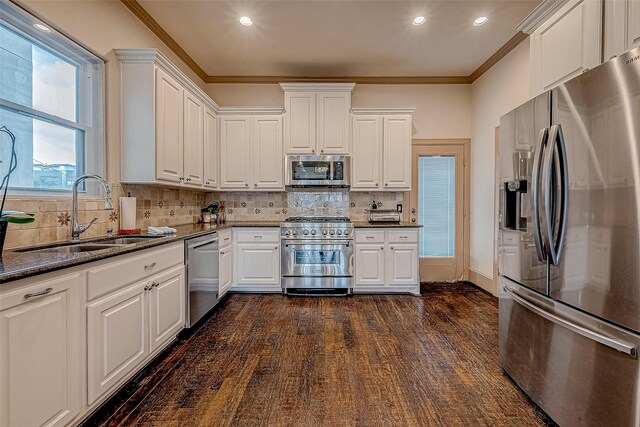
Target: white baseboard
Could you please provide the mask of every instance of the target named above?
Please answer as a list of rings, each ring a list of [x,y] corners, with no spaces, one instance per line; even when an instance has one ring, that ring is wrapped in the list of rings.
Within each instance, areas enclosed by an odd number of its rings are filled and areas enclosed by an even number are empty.
[[[485,275],[484,274],[472,269],[469,269],[469,280],[476,285],[489,292],[495,296],[497,296],[497,290],[498,288],[495,281],[492,278]]]

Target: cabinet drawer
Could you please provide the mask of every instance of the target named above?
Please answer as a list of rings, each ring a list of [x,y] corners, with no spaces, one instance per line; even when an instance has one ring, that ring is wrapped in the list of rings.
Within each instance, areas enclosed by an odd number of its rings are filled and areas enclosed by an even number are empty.
[[[384,243],[385,239],[384,238],[384,231],[378,230],[356,230],[355,235],[355,239],[356,243]]]
[[[232,233],[230,229],[226,229],[228,230],[222,230],[218,232],[219,240],[219,248],[222,249],[227,247],[231,245],[232,243]]]
[[[235,238],[238,243],[245,243],[249,242],[254,243],[279,243],[279,229],[267,228],[253,228],[249,229],[234,230]]]
[[[104,265],[88,270],[87,275],[87,297],[89,301],[118,289],[130,283],[138,281],[176,265],[184,264],[184,244],[181,242],[137,253],[123,255]]]
[[[388,231],[388,239],[389,243],[418,243],[418,231],[414,230],[394,230],[392,231]]]

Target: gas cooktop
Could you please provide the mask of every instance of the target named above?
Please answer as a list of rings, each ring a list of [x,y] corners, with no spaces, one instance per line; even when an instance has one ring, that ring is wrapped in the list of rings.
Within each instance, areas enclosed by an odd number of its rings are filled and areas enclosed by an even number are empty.
[[[286,223],[351,223],[350,219],[347,217],[330,217],[308,216],[301,216],[299,217],[290,217],[285,220]]]

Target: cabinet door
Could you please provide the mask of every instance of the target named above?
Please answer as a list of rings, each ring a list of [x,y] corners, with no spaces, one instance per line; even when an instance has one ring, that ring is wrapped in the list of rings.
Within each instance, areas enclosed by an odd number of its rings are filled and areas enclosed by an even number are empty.
[[[201,186],[203,183],[203,172],[204,164],[203,160],[204,146],[204,106],[201,100],[186,90],[184,92],[184,184]]]
[[[411,149],[412,139],[411,116],[385,116],[383,119],[383,171],[384,189],[409,191],[411,188]]]
[[[356,269],[355,280],[355,287],[362,286],[378,286],[383,287],[385,284],[385,248],[384,244],[357,244],[355,250],[355,265]]]
[[[156,132],[156,179],[174,182],[180,182],[184,179],[183,148],[184,143],[183,124],[183,88],[174,78],[160,69],[156,67],[156,122],[155,126]]]
[[[285,131],[284,135],[286,150],[287,154],[306,154],[315,153],[316,147],[316,94],[313,92],[289,92],[285,94]]]
[[[284,164],[282,130],[282,118],[271,116],[254,116],[253,148],[251,154],[253,157],[253,188],[258,189],[284,190]]]
[[[399,285],[415,285],[419,283],[418,274],[418,246],[414,244],[389,244],[388,259],[387,282],[390,286]]]
[[[578,75],[588,68],[593,68],[601,63],[602,7],[602,0],[571,0],[531,35],[531,72],[532,94],[536,95],[552,88]]]
[[[82,370],[82,321],[79,291],[83,285],[80,275],[74,274],[20,288],[14,292],[3,292],[0,303],[0,426],[65,426],[81,411]],[[43,295],[26,297],[38,293]]]
[[[214,188],[214,189],[218,187],[218,151],[217,128],[216,116],[214,115],[213,111],[206,107],[205,106],[204,121],[204,146],[203,150],[204,154],[204,187]]]
[[[152,289],[149,293],[149,322],[150,352],[152,352],[174,337],[179,331],[183,329],[185,321],[185,295],[184,266],[179,266],[150,279],[150,285]]]
[[[252,118],[247,116],[229,116],[220,118],[221,168],[221,178],[220,187],[223,189],[248,189],[251,179],[250,168],[251,170],[250,151],[252,136]]]
[[[148,293],[147,289],[148,281],[140,282],[88,305],[87,310],[87,320],[88,324],[87,337],[88,360],[87,364],[88,374],[88,403],[91,404],[134,370],[145,358],[148,354],[147,297]]]
[[[232,284],[232,256],[233,252],[231,247],[223,248],[219,253],[219,270],[220,278],[219,276],[220,290],[220,299],[228,291]]]
[[[280,285],[280,265],[279,248],[278,244],[237,244],[237,285]]]
[[[619,55],[636,46],[640,45],[640,2],[636,0],[605,0],[604,21],[604,60],[606,61],[614,56]]]
[[[352,177],[351,189],[371,190],[380,189],[382,178],[382,164],[381,160],[383,148],[382,147],[382,120],[381,116],[354,116],[352,122],[352,128],[353,136],[352,140],[353,148],[353,156],[351,157]]]
[[[317,94],[317,146],[320,154],[349,154],[350,150],[349,141],[349,131],[350,123],[349,119],[351,104],[351,93],[339,92],[322,92]]]

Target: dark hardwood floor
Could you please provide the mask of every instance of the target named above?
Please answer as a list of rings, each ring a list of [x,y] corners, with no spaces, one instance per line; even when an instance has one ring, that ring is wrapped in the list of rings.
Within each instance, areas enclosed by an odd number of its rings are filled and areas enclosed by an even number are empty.
[[[226,298],[209,319],[192,336],[176,343],[88,421],[86,425],[121,426],[423,426],[538,426],[550,423],[545,414],[526,397],[498,366],[497,322],[498,314],[496,299],[473,286],[457,284],[423,287],[423,296],[355,296],[348,298],[285,297],[278,295],[233,294]]]

